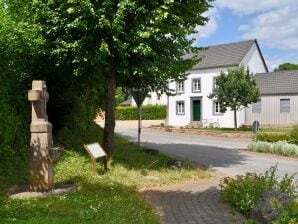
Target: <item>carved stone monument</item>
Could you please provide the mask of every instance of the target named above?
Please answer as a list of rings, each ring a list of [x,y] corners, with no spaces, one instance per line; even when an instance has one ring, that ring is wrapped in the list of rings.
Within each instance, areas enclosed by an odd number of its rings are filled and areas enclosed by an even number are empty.
[[[32,103],[32,119],[30,128],[31,134],[31,140],[30,144],[31,150],[30,178],[30,191],[39,192],[46,192],[52,190],[53,186],[53,163],[58,159],[60,151],[58,148],[52,148],[52,124],[48,121],[47,112],[47,102],[49,98],[47,91],[46,82],[38,80],[34,80],[32,83],[32,90],[28,90],[28,98]]]

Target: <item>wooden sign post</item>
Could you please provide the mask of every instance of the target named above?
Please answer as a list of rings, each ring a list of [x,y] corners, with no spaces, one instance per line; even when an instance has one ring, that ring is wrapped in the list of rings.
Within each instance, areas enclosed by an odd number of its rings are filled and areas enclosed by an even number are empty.
[[[91,158],[92,166],[93,166],[93,170],[97,175],[96,166],[96,159],[101,157],[105,157],[104,162],[104,169],[106,173],[107,171],[107,155],[106,153],[103,149],[99,144],[100,143],[93,143],[89,144],[84,144],[84,147],[87,151]]]

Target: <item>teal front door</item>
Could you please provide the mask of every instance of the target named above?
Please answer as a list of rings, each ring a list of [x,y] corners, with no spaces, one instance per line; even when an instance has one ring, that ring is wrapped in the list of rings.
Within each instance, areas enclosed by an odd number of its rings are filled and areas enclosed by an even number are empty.
[[[193,100],[193,121],[200,121],[201,117],[201,104],[200,100]]]

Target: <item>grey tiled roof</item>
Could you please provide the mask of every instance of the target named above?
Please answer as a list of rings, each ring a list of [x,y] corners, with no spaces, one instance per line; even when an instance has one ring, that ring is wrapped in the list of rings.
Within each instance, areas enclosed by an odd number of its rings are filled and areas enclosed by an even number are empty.
[[[124,101],[119,104],[121,106],[131,106],[132,102],[132,98],[128,99]]]
[[[212,68],[225,67],[238,66],[241,62],[249,50],[250,50],[255,42],[259,50],[259,48],[257,43],[256,40],[246,40],[246,41],[217,45],[208,47],[208,49],[199,53],[199,57],[203,60],[192,68],[195,69],[205,69]],[[185,56],[188,58],[193,56],[193,54],[189,54]]]
[[[292,71],[283,71],[277,72],[263,73],[259,73],[255,75],[257,84],[259,88],[262,95],[268,95],[289,94],[298,94],[298,70],[294,70]]]

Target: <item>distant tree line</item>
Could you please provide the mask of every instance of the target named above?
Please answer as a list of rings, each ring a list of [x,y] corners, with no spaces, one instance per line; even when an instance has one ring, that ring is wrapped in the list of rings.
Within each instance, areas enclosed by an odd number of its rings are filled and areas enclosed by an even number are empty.
[[[275,67],[274,71],[279,71],[294,70],[298,70],[298,64],[286,63],[282,63],[284,64],[280,64],[276,69]]]

